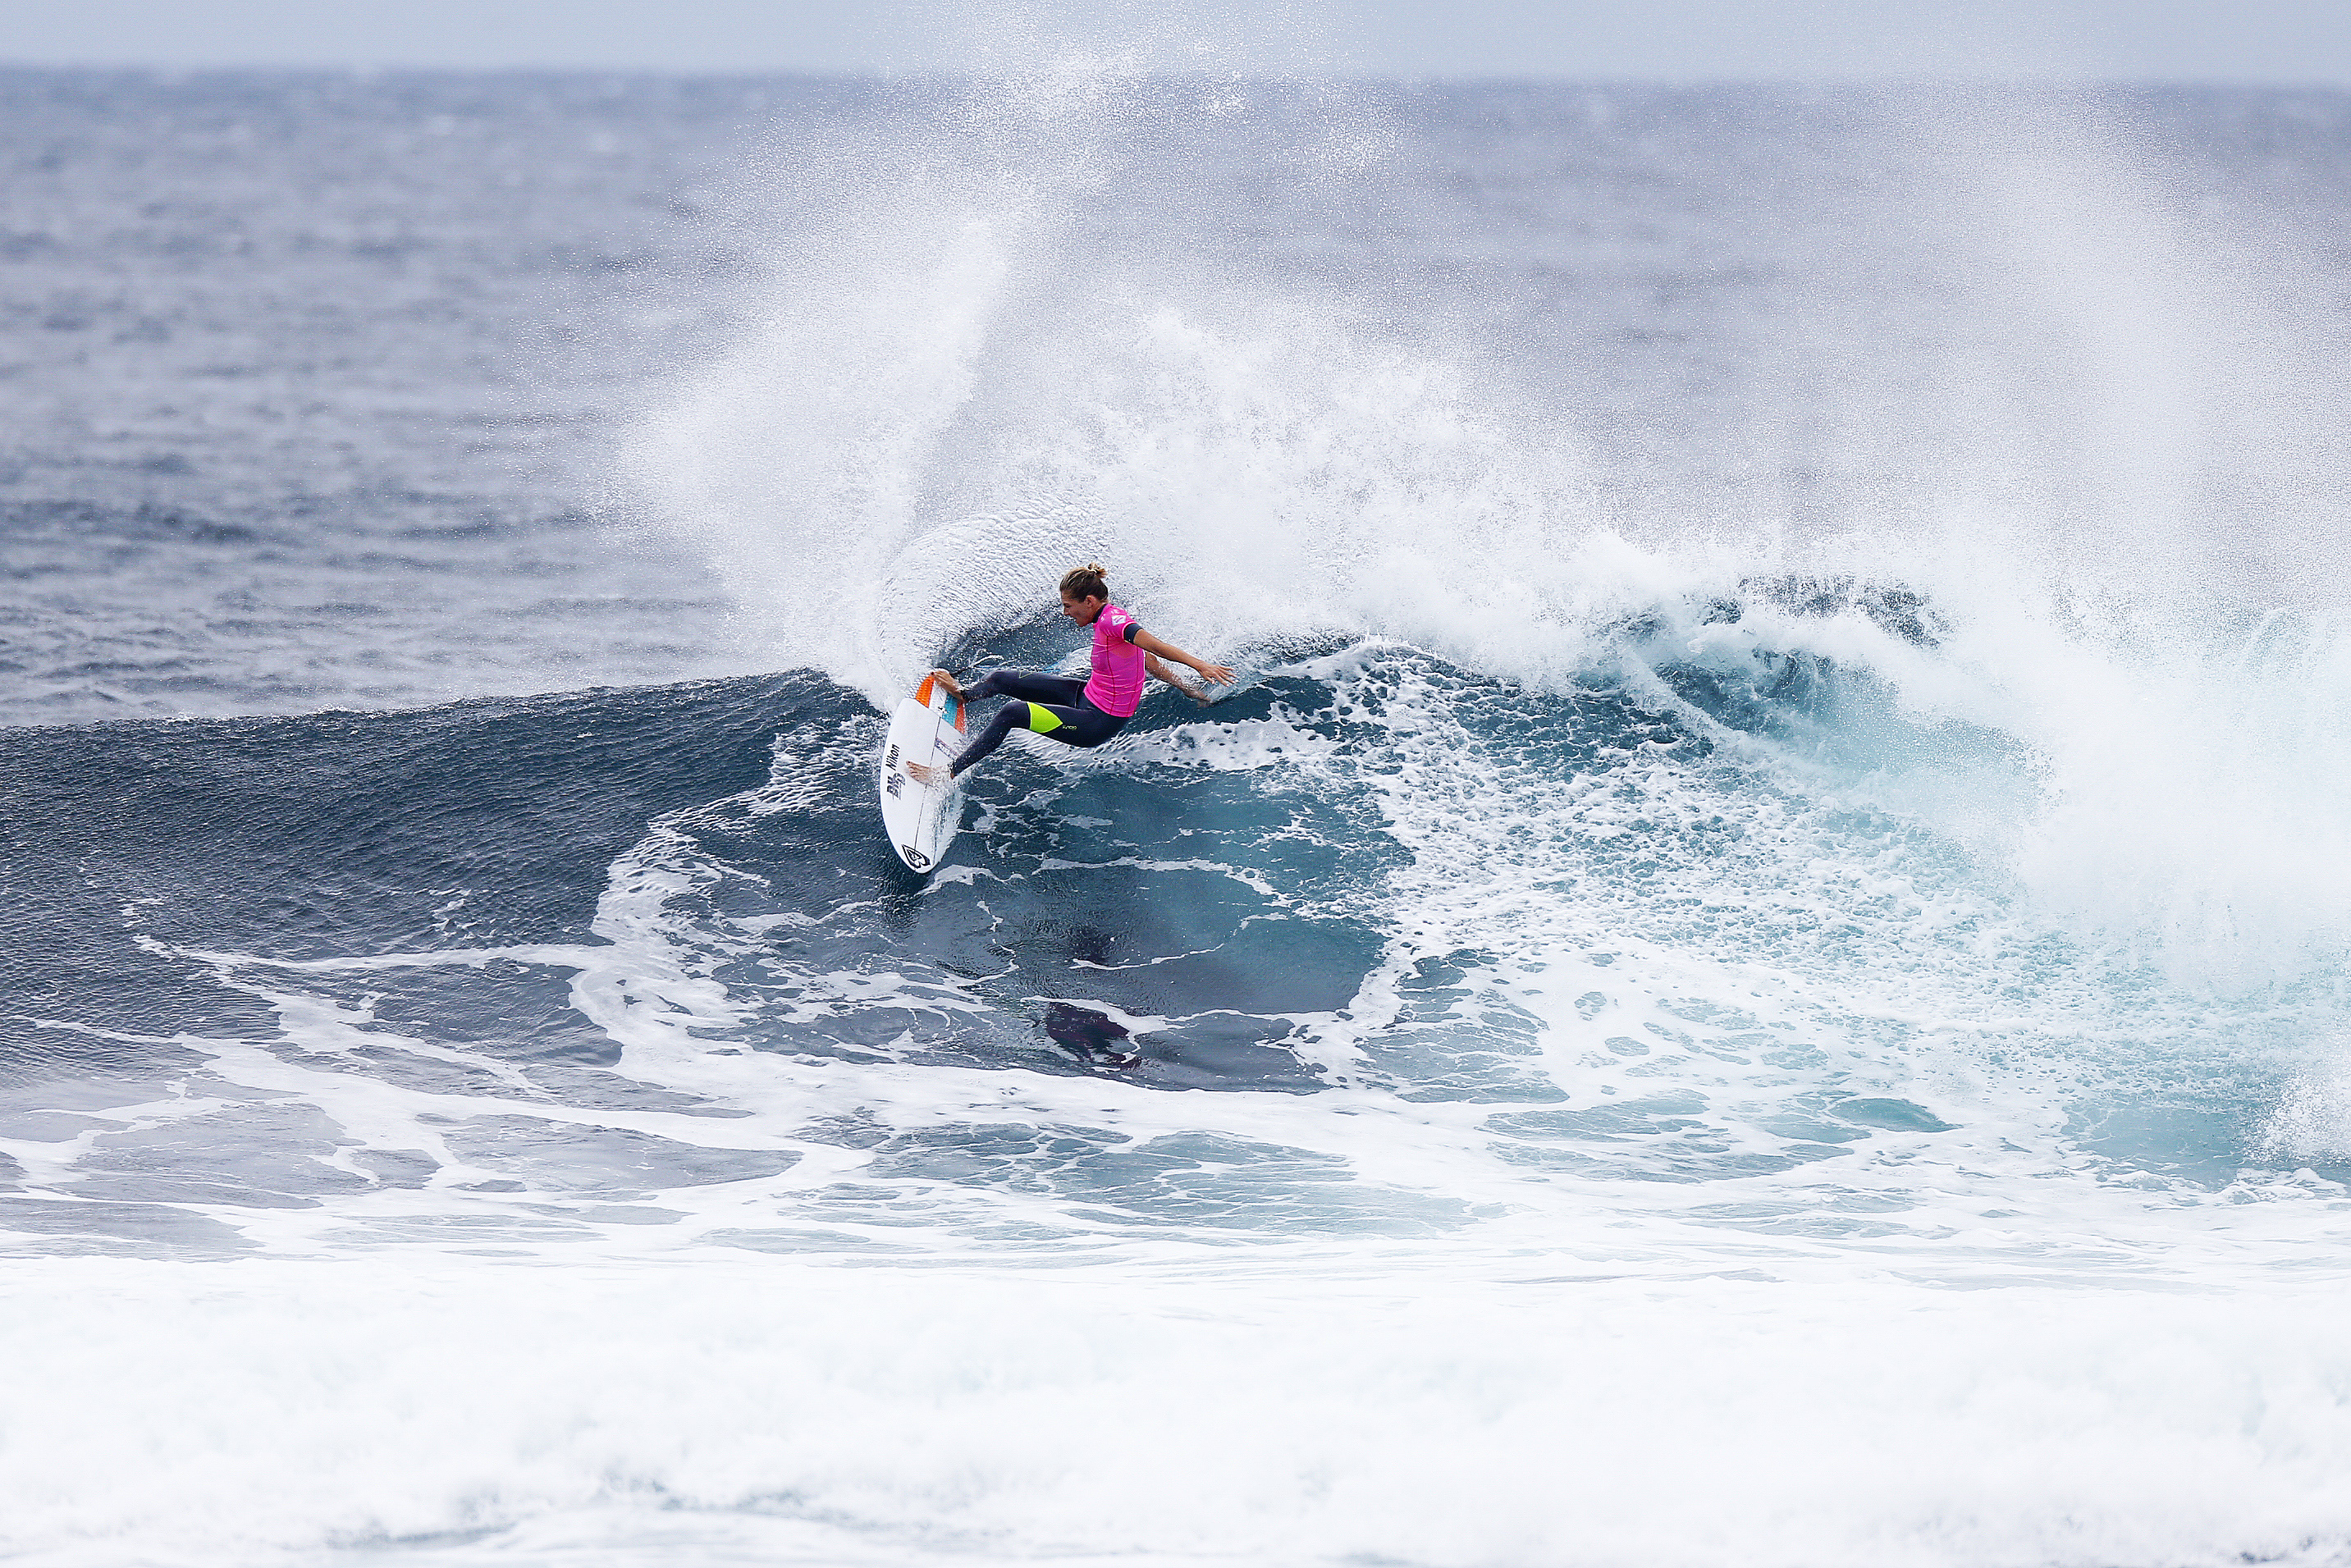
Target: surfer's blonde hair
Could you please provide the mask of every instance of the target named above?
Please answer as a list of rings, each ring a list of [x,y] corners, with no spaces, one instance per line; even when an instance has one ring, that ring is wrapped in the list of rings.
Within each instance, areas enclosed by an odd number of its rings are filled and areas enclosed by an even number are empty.
[[[1108,600],[1107,570],[1097,563],[1090,562],[1067,572],[1061,580],[1060,591],[1064,594],[1080,601],[1091,598]]]

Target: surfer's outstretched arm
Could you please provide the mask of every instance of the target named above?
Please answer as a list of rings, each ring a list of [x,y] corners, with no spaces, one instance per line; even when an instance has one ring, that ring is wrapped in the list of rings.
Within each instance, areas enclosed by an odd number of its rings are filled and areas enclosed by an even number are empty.
[[[1235,679],[1230,668],[1204,661],[1139,628],[1135,628],[1129,641],[1149,655],[1156,655],[1165,660],[1188,666],[1210,683],[1220,685],[1229,684]],[[1164,679],[1170,679],[1161,670],[1154,669],[1153,673]],[[1171,684],[1182,686],[1184,683],[1171,680]]]
[[[1145,654],[1146,668],[1151,675],[1179,690],[1197,703],[1207,704],[1211,700],[1207,694],[1176,674],[1173,668],[1155,654]]]

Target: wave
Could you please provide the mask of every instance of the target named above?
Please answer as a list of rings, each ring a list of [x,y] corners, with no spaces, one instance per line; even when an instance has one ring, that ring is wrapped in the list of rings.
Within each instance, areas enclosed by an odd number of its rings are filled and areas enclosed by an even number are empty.
[[[1532,687],[1376,640],[1263,655],[1238,693],[1203,711],[1162,691],[1113,745],[1082,755],[1021,741],[971,780],[967,835],[934,879],[909,879],[873,831],[870,783],[881,719],[853,694],[811,673],[385,714],[7,731],[10,773],[55,832],[15,851],[24,913],[57,937],[20,979],[11,1036],[23,1095],[113,1072],[128,1094],[174,1071],[293,1097],[301,1114],[231,1104],[165,1125],[145,1113],[74,1113],[106,1154],[47,1150],[44,1189],[110,1204],[188,1200],[242,1235],[262,1207],[308,1211],[356,1193],[531,1193],[569,1228],[601,1204],[653,1202],[794,1169],[861,1171],[790,1201],[795,1236],[864,1239],[920,1190],[947,1233],[1065,1231],[1080,1210],[1149,1229],[1408,1233],[1463,1228],[1527,1183],[1767,1184],[1724,1207],[1739,1226],[1798,1213],[1818,1227],[1821,1185],[1876,1190],[1888,1216],[1920,1202],[1919,1169],[2058,1170],[2086,1150],[2193,1203],[2279,1151],[2277,1108],[2339,990],[2339,960],[2251,990],[2166,977],[2133,945],[2071,927],[1920,801],[1985,814],[2048,811],[2035,751],[2014,735],[1914,710],[1859,647],[1938,657],[1950,632],[1928,600],[1891,589],[1782,579],[1657,607],[1614,628],[1611,662],[1563,692]],[[1044,622],[958,646],[1006,657],[1050,644]],[[1103,1105],[1095,1037],[1122,1040],[1116,1110]],[[1186,1090],[1235,1096],[1232,1112],[1137,1108]],[[704,1237],[774,1228],[711,1211]],[[1386,1139],[1372,1180],[1352,1118]]]

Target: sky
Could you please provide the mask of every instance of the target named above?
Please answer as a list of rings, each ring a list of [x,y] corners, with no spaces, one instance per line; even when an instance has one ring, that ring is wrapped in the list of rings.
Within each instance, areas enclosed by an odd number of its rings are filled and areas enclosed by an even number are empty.
[[[0,0],[0,63],[156,67],[538,68],[728,73],[952,71],[1008,68],[1067,54],[1128,58],[1146,68],[1418,78],[1514,77],[1583,80],[2115,79],[2351,86],[2351,0]]]

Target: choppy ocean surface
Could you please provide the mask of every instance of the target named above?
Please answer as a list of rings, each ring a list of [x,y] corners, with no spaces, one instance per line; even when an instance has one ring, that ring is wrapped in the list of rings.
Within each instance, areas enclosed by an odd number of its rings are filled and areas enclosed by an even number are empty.
[[[2116,1568],[2351,1562],[2351,593],[2346,593],[2351,96],[1284,86],[1047,69],[987,84],[0,72],[0,1549],[26,1564],[1107,1563]],[[1100,752],[1016,740],[970,779],[963,837],[927,881],[897,866],[872,800],[883,709],[927,666],[1069,665],[1050,584],[1090,557],[1148,628],[1242,673],[1210,707],[1163,690]]]

